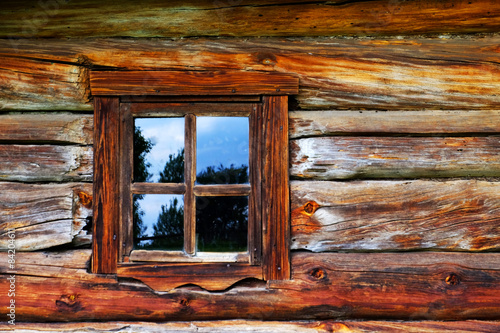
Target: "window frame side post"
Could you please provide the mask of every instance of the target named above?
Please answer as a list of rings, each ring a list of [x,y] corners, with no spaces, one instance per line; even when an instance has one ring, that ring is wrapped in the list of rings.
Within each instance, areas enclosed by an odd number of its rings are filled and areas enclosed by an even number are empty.
[[[117,270],[119,231],[118,224],[120,185],[119,144],[120,140],[119,97],[103,97],[99,96],[94,99],[94,139],[93,146],[94,150],[93,165],[93,217],[92,272],[98,274],[115,274]]]
[[[265,280],[285,280],[290,279],[291,272],[290,261],[290,210],[289,187],[289,176],[288,169],[289,163],[288,140],[288,96],[263,96],[263,124],[262,153],[263,157],[262,164],[262,178],[263,182],[262,191],[263,213],[262,220],[264,225],[263,230],[263,250],[264,272]]]

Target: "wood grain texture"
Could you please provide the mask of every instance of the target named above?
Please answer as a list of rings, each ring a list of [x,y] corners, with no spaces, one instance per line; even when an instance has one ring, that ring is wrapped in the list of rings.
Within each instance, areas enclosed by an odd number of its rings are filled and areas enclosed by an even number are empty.
[[[0,179],[7,181],[39,182],[56,181],[92,181],[92,147],[84,146],[35,145],[20,145],[0,144]]]
[[[262,152],[262,214],[263,234],[262,232],[264,279],[269,280],[285,280],[290,278],[291,271],[290,262],[290,212],[289,208],[288,143],[288,96],[283,96],[263,96],[262,117],[263,126],[262,131]]]
[[[233,72],[221,71],[214,72],[174,71],[125,71],[121,72],[111,71],[90,71],[90,78],[91,93],[95,96],[103,95],[108,96],[112,95],[141,96],[145,95],[158,96],[193,95],[258,95],[293,94],[298,94],[298,78],[280,73]]]
[[[0,100],[5,109],[48,109],[55,107],[70,110],[93,110],[85,98],[87,86],[78,83],[63,67],[71,64],[84,70],[89,65],[119,70],[217,70],[279,72],[299,77],[300,89],[291,109],[352,109],[395,110],[436,109],[459,110],[496,109],[500,103],[499,36],[479,37],[475,36],[458,38],[410,38],[368,39],[300,38],[287,39],[269,38],[232,39],[146,40],[125,40],[109,39],[87,40],[18,40],[14,46],[10,40],[0,40],[0,55],[13,59],[10,66],[0,73],[0,83],[19,88],[6,90]],[[58,89],[74,97],[57,100],[47,90],[45,85],[34,85],[28,90],[23,87],[24,81],[16,72],[32,73],[38,77],[38,82],[50,81]],[[36,66],[39,62],[43,64],[55,63],[49,72],[38,70]],[[50,80],[55,75],[61,80]],[[18,96],[21,90],[25,95]]]
[[[292,236],[291,248],[295,250],[303,249],[316,252],[331,251],[400,251],[423,250],[468,251],[488,251],[500,249],[500,183],[475,180],[457,180],[441,182],[420,180],[410,181],[363,181],[353,182],[295,181],[291,182]]]
[[[167,321],[232,319],[275,320],[359,319],[396,320],[465,320],[470,319],[499,320],[500,274],[498,267],[500,253],[479,254],[457,253],[391,253],[369,254],[327,253],[323,254],[297,253],[292,257],[293,280],[286,282],[271,282],[267,287],[251,281],[234,286],[223,292],[213,293],[194,287],[179,288],[166,293],[156,293],[144,285],[130,281],[119,282],[110,276],[94,275],[74,268],[72,276],[68,270],[62,272],[63,277],[57,278],[57,271],[52,278],[20,274],[16,276],[16,320],[21,321],[104,321],[127,320]],[[47,258],[38,267],[42,276],[45,266],[52,261]],[[1,288],[7,287],[8,281],[2,277],[0,284]],[[1,298],[0,306],[6,306],[7,298]],[[7,253],[0,253],[0,260],[5,260]]]
[[[119,333],[138,332],[151,333],[155,332],[176,333],[195,333],[199,332],[208,333],[216,332],[231,333],[239,333],[243,332],[254,333],[267,333],[271,332],[280,333],[366,333],[392,332],[401,333],[442,333],[446,332],[461,333],[496,333],[500,328],[500,323],[496,321],[456,321],[452,322],[430,321],[414,321],[410,322],[390,321],[290,321],[286,322],[280,321],[238,320],[222,320],[220,321],[198,321],[159,323],[137,322],[118,322],[96,323],[89,322],[75,323],[16,323],[16,332],[30,333],[47,332],[100,332]],[[10,325],[0,323],[0,330],[9,332],[14,330]]]
[[[91,185],[78,183],[56,184],[47,184],[41,185],[0,182],[0,250],[7,249],[7,238],[3,236],[9,229],[15,229],[16,237],[16,251],[33,251],[76,242],[80,244],[89,242],[87,231],[83,229],[87,224],[92,213],[92,204]]]
[[[93,216],[92,269],[92,273],[116,273],[116,267],[118,258],[119,230],[119,213],[120,181],[119,134],[120,136],[119,98],[103,97],[95,98],[94,125],[94,171],[93,194]]]
[[[30,113],[26,114],[0,114],[0,141],[18,142],[69,143],[87,145],[92,144],[93,122],[93,115],[80,115],[65,113],[55,113],[37,114]]]
[[[215,291],[223,291],[238,282],[247,279],[255,279],[262,280],[263,276],[263,272],[262,267],[258,266],[241,265],[237,263],[229,263],[225,262],[213,263],[208,262],[206,263],[188,264],[184,263],[148,263],[128,265],[122,264],[118,266],[117,275],[121,278],[132,278],[145,284],[157,292],[167,291],[171,292],[175,288],[193,284],[206,290]],[[246,258],[248,263],[248,254]]]
[[[495,177],[500,175],[500,138],[495,135],[485,137],[332,137],[322,137],[291,140],[290,145],[291,176],[297,178],[322,180],[368,178],[409,178],[432,177],[461,177],[478,176]]]
[[[72,2],[58,0],[47,3],[34,0],[2,3],[0,19],[3,23],[0,32],[0,37],[22,38],[33,37],[160,37],[229,36],[239,37],[260,36],[285,36],[384,35],[454,33],[474,33],[497,32],[500,24],[500,7],[495,0],[483,0],[465,1],[459,0],[431,1],[425,0],[409,1],[330,1],[326,2],[310,1],[215,1],[171,1],[167,3],[152,0],[144,1],[140,4],[132,1],[123,1],[119,4],[99,2],[95,0]]]
[[[44,60],[4,56],[0,56],[0,102],[0,110],[10,110],[14,109],[27,110],[74,110],[83,109],[91,112],[92,108],[89,102],[88,75],[86,67],[81,66],[77,63],[71,63],[53,62]]]
[[[294,111],[289,113],[290,133],[290,138],[314,137],[318,136],[387,134],[398,135],[407,134],[414,135],[463,134],[484,133],[495,134],[500,133],[500,111],[494,110],[448,111],[431,110],[417,111],[360,111],[356,112],[338,110],[334,111]]]

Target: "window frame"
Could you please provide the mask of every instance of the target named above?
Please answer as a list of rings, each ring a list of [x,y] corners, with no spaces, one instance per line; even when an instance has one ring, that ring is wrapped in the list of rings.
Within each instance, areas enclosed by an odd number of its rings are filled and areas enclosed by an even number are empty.
[[[260,199],[260,168],[257,163],[257,159],[253,158],[256,153],[251,147],[256,147],[258,138],[256,131],[249,131],[249,172],[250,184],[230,184],[212,185],[196,184],[196,118],[200,116],[210,116],[214,117],[231,116],[248,117],[250,130],[257,115],[258,105],[254,103],[228,103],[178,102],[176,103],[121,103],[120,108],[121,126],[124,134],[122,138],[121,171],[122,198],[135,194],[173,194],[184,195],[184,242],[185,246],[184,251],[138,250],[132,250],[133,226],[131,204],[124,205],[121,210],[121,233],[122,247],[120,247],[119,262],[145,261],[150,262],[230,262],[245,262],[254,265],[260,264],[261,250],[261,232],[260,220],[255,218],[257,206]],[[161,183],[133,182],[132,168],[122,167],[133,165],[132,144],[134,127],[133,122],[135,118],[173,117],[183,116],[185,123],[184,138],[185,160],[184,171],[185,179],[183,183]],[[248,253],[226,252],[222,255],[215,254],[209,255],[206,251],[199,255],[195,255],[195,234],[196,216],[195,201],[198,196],[245,196],[249,198],[249,206],[247,248],[255,250]],[[220,257],[234,256],[235,260]],[[132,202],[132,197],[128,197],[126,202]]]
[[[156,290],[167,290],[183,284],[195,284],[210,290],[225,289],[237,281],[247,278],[255,278],[265,280],[281,280],[290,278],[290,262],[289,258],[290,226],[288,170],[288,95],[298,93],[298,79],[289,75],[274,73],[147,71],[115,72],[107,71],[92,71],[90,77],[91,90],[94,97],[94,210],[92,257],[91,271],[97,274],[110,274],[140,280]],[[229,103],[242,102],[251,103],[253,110],[250,121],[251,151],[250,163],[256,163],[251,170],[251,177],[257,179],[251,183],[253,195],[248,198],[253,201],[255,218],[262,222],[254,234],[259,234],[261,255],[247,263],[207,262],[184,262],[180,263],[164,262],[122,262],[123,216],[124,207],[132,207],[131,190],[124,185],[123,177],[130,177],[130,173],[121,163],[133,153],[130,144],[130,121],[125,120],[133,107],[151,111],[151,107],[173,102],[186,103]],[[255,200],[255,193],[260,193],[260,200]]]

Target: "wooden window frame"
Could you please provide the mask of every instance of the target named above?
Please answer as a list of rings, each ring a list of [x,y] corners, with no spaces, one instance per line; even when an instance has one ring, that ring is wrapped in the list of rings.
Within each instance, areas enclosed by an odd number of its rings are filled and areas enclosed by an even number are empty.
[[[94,210],[92,257],[92,272],[98,274],[110,274],[140,280],[156,290],[167,290],[183,284],[196,284],[208,290],[223,290],[238,281],[247,278],[255,278],[265,280],[281,280],[290,278],[289,244],[290,240],[288,166],[288,95],[298,94],[298,79],[289,75],[273,73],[148,71],[113,72],[108,71],[93,71],[90,76],[91,90],[94,97]],[[188,128],[199,106],[205,114],[248,114],[250,123],[250,190],[238,186],[225,192],[241,194],[249,190],[249,208],[255,222],[249,232],[249,242],[255,253],[244,262],[127,262],[127,255],[131,243],[127,238],[130,234],[130,221],[124,221],[132,208],[132,192],[164,193],[166,187],[175,188],[174,184],[131,184],[131,163],[132,152],[133,116],[141,115],[156,116],[185,113]],[[195,197],[190,191],[211,194],[223,189],[208,188],[200,185],[182,186],[176,190],[188,196],[188,201]],[[192,182],[195,169],[191,167],[185,182]],[[186,152],[186,164],[191,163],[192,152]],[[186,140],[194,140],[190,136],[186,127]],[[187,202],[186,207],[194,207],[193,203]],[[185,237],[195,236],[187,232]]]

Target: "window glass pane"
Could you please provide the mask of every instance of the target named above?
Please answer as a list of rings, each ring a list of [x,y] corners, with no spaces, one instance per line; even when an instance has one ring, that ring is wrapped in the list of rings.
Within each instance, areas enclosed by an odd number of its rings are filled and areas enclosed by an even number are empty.
[[[196,171],[198,184],[225,184],[248,183],[249,147],[249,121],[247,117],[197,117],[197,146]]]
[[[196,197],[196,227],[197,251],[216,252],[242,252],[247,251],[248,213],[248,197],[244,196],[235,196],[231,197]]]
[[[134,118],[134,168],[133,177],[135,182],[148,182],[179,183],[184,181],[184,118]]]
[[[183,234],[184,212],[184,204],[182,195],[163,195],[150,194],[146,195],[133,195],[133,207],[134,249],[165,250],[183,250]]]

